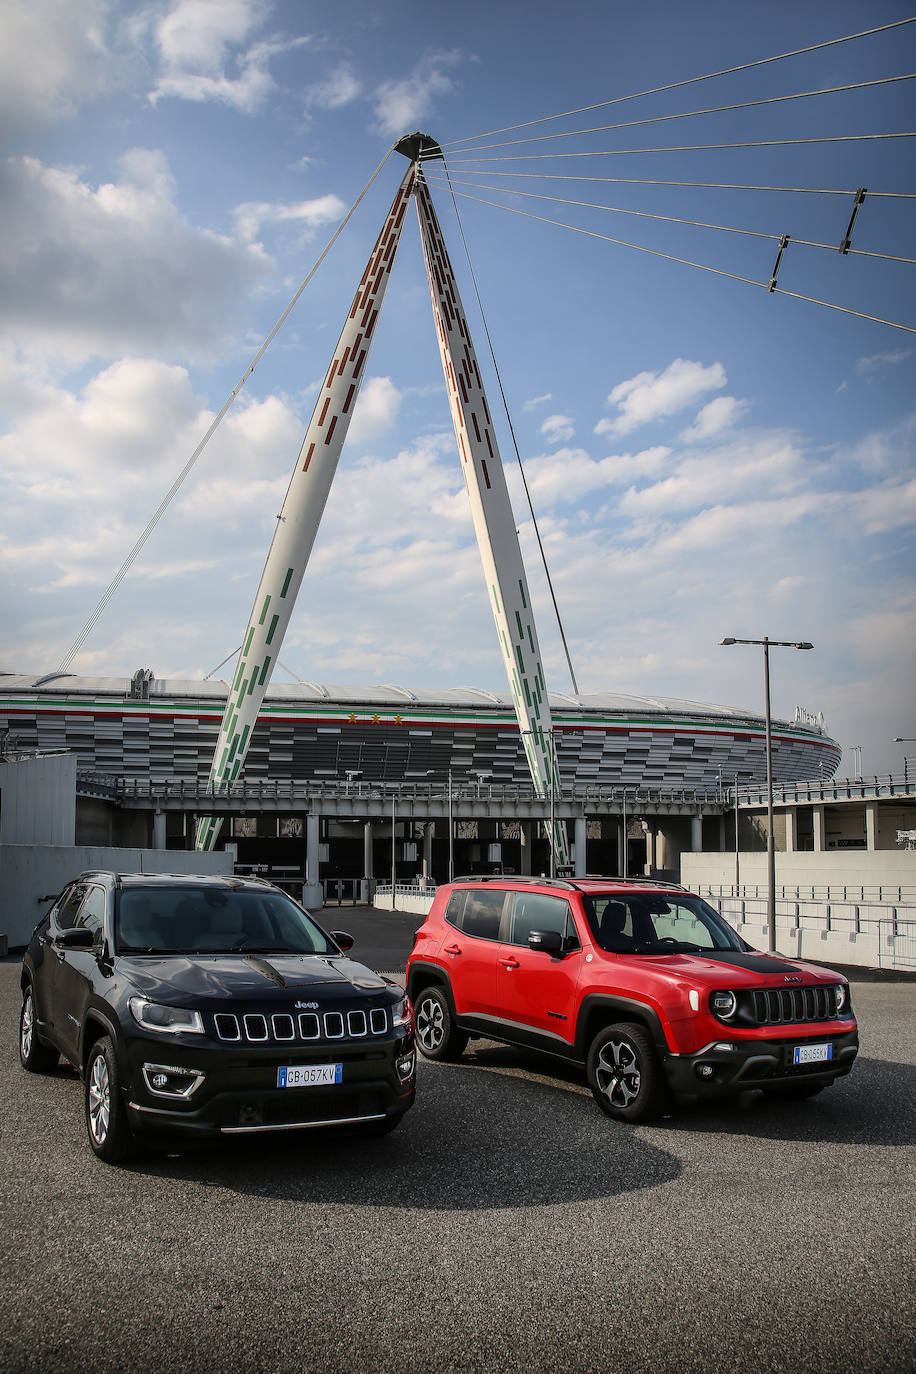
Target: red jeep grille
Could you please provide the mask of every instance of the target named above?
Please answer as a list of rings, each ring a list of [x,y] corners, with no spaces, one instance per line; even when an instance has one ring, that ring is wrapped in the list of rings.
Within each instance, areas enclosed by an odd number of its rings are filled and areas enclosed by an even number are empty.
[[[840,985],[817,985],[812,986],[757,990],[751,993],[754,1019],[761,1025],[791,1024],[814,1021],[827,1021],[837,1019]]]

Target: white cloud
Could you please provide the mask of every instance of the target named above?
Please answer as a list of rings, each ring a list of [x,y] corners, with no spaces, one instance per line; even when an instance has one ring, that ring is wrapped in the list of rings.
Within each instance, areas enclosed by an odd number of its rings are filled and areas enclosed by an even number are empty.
[[[59,0],[4,0],[2,15],[2,41],[0,45],[0,120],[7,131],[20,127],[41,126],[71,115],[81,99],[95,95],[111,83],[111,74],[107,69],[106,27],[111,8],[105,0],[83,0],[78,4],[61,4]]]
[[[540,433],[551,443],[565,443],[572,439],[575,433],[575,427],[571,417],[561,414],[555,414],[546,418],[540,426]]]
[[[343,201],[334,194],[328,194],[314,199],[286,204],[265,202],[248,202],[236,207],[235,220],[240,237],[250,243],[256,241],[263,224],[299,224],[308,237],[319,226],[340,221],[347,208]]]
[[[638,490],[631,488],[621,499],[620,508],[629,514],[640,515],[696,509],[709,505],[719,506],[725,501],[758,491],[766,491],[769,496],[780,496],[796,490],[807,479],[803,456],[789,438],[779,434],[739,436],[732,444],[708,454],[691,455],[678,464],[670,464],[671,470],[664,480]]]
[[[618,407],[617,418],[601,420],[595,428],[595,434],[626,434],[641,425],[674,413],[692,403],[705,393],[725,386],[727,379],[723,365],[717,362],[705,367],[700,363],[677,358],[662,373],[645,371],[617,385],[608,396],[608,403]]]
[[[456,85],[445,69],[455,65],[462,59],[459,51],[427,53],[406,77],[385,82],[377,88],[375,100],[375,114],[378,127],[383,134],[400,135],[413,131],[432,112],[439,97],[450,94]]]
[[[860,373],[867,375],[904,362],[912,356],[913,349],[900,349],[863,357],[857,360],[856,367]]]
[[[376,376],[366,380],[361,388],[347,436],[347,442],[361,446],[373,442],[395,423],[402,401],[402,394],[389,377]]]
[[[699,442],[708,439],[733,426],[743,415],[747,408],[745,403],[733,397],[726,396],[716,398],[704,406],[698,413],[693,425],[681,432],[679,436],[682,442],[689,443]]]
[[[174,0],[165,15],[153,23],[152,31],[162,68],[148,99],[154,104],[166,96],[198,102],[213,100],[250,114],[261,106],[275,86],[269,70],[269,59],[293,46],[305,45],[310,40],[305,36],[292,41],[276,40],[257,43],[245,49],[243,45],[262,25],[270,9],[267,0]]]
[[[342,62],[330,73],[326,79],[308,86],[304,94],[306,108],[313,106],[328,109],[338,109],[357,99],[362,91],[362,83],[355,74],[350,63]]]
[[[0,313],[6,333],[23,349],[72,362],[126,352],[167,351],[182,356],[211,353],[229,314],[271,265],[259,248],[187,223],[175,204],[173,179],[166,158],[156,150],[134,149],[122,158],[120,180],[92,187],[71,168],[46,166],[30,156],[0,164],[0,197],[6,208],[4,231],[0,244]]]
[[[547,509],[557,504],[573,502],[587,494],[620,484],[640,476],[651,476],[664,469],[670,450],[662,446],[633,455],[619,455],[595,461],[584,449],[561,449],[548,456],[538,456],[525,461],[526,481],[537,510]],[[514,465],[507,468],[507,479],[519,510],[524,508],[524,498]]]
[[[552,393],[544,393],[546,394],[531,398],[525,401],[522,407],[522,412],[525,413],[532,411],[552,399]]]

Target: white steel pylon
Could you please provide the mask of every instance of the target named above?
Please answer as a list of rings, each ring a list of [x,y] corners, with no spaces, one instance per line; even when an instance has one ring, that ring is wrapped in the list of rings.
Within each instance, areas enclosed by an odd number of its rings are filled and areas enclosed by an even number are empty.
[[[276,662],[320,523],[353,410],[397,248],[411,192],[414,167],[410,167],[398,189],[358,287],[319,395],[293,472],[255,598],[222,721],[208,784],[214,791],[235,781],[243,766],[257,717]],[[196,850],[212,850],[222,823],[218,816],[200,817],[196,835]]]
[[[444,377],[486,585],[517,718],[534,786],[540,797],[555,796],[559,783],[556,751],[543,667],[516,525],[492,421],[459,292],[425,178],[417,166],[414,193]],[[556,864],[567,865],[569,856],[565,823],[554,823],[551,838]]]
[[[559,783],[556,751],[541,656],[514,517],[484,389],[451,264],[418,158],[439,150],[429,136],[417,134],[402,139],[396,148],[412,159],[363,275],[309,425],[262,574],[221,727],[208,783],[215,791],[234,782],[242,769],[256,721],[307,564],[347,430],[398,242],[408,199],[415,196],[438,341],[455,433],[486,583],[523,744],[537,795],[554,797]],[[213,849],[222,821],[212,815],[198,821],[196,849]],[[569,863],[566,824],[553,823],[551,841],[556,864]]]

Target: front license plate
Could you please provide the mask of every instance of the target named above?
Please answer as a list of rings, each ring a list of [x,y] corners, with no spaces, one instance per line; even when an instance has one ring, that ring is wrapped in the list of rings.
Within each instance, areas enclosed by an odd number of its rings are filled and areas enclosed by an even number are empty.
[[[320,1065],[283,1067],[278,1068],[277,1087],[282,1088],[291,1088],[340,1084],[342,1080],[342,1063]]]
[[[833,1055],[833,1046],[829,1042],[794,1047],[792,1061],[795,1065],[832,1060]]]

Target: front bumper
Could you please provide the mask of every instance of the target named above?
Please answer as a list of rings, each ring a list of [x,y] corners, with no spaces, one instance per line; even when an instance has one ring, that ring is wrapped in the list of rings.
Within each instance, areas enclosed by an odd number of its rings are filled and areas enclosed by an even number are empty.
[[[725,1035],[694,1055],[666,1055],[664,1066],[669,1085],[677,1098],[684,1101],[721,1096],[754,1088],[780,1087],[800,1083],[827,1084],[849,1073],[858,1051],[858,1030],[853,1029],[813,1037],[809,1034],[756,1040],[729,1041]],[[799,1064],[793,1063],[793,1052],[796,1047],[817,1043],[831,1045],[831,1059]]]
[[[415,1094],[415,1054],[412,1035],[359,1051],[341,1046],[317,1048],[308,1054],[270,1050],[255,1052],[250,1046],[239,1052],[221,1048],[189,1050],[176,1045],[170,1048],[144,1040],[135,1040],[129,1048],[130,1072],[126,1103],[131,1129],[138,1135],[175,1135],[203,1138],[252,1133],[381,1124],[399,1118],[412,1106]],[[166,1061],[172,1067],[203,1075],[199,1085],[186,1097],[158,1095],[150,1091],[144,1065]],[[332,1063],[341,1064],[340,1081],[329,1085],[283,1088],[278,1085],[279,1067],[312,1067]]]

